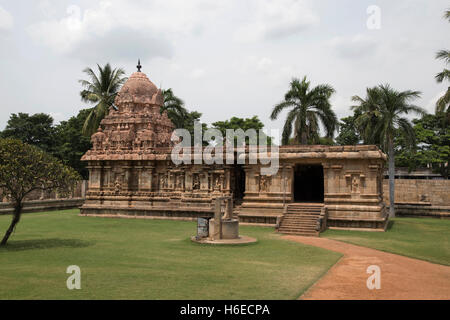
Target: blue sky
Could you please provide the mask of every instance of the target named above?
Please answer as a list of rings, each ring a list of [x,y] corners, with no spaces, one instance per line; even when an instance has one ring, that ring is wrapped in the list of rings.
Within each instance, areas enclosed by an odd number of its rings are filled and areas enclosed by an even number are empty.
[[[84,78],[82,69],[109,62],[116,67],[123,67],[129,75],[134,72],[137,59],[141,59],[143,70],[156,85],[165,88],[173,88],[175,94],[184,99],[188,108],[202,112],[202,120],[210,123],[235,116],[246,117],[258,115],[268,128],[281,128],[285,114],[277,121],[269,121],[270,109],[282,99],[292,77],[308,76],[313,84],[326,83],[333,85],[337,92],[332,100],[334,108],[339,117],[350,115],[351,95],[364,95],[366,87],[388,82],[398,90],[421,90],[424,96],[416,103],[432,112],[434,102],[449,84],[437,84],[433,76],[445,66],[434,58],[436,51],[450,47],[450,24],[441,17],[449,6],[448,1],[435,0],[357,1],[260,0],[246,1],[217,0],[133,1],[115,0],[103,1],[27,0],[9,1],[0,0],[0,91],[1,96],[0,131],[5,126],[11,112],[49,113],[58,121],[65,120],[87,106],[80,101],[78,79]],[[380,8],[380,29],[369,29],[367,8],[374,4]]]

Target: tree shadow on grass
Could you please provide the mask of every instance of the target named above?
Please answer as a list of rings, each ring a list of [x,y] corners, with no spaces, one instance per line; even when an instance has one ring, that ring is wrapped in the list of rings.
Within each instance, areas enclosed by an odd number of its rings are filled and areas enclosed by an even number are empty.
[[[388,223],[386,230],[386,231],[390,231],[394,225],[395,223],[395,221],[389,220]]]
[[[56,238],[54,239],[40,239],[26,240],[12,241],[8,242],[6,246],[0,248],[0,252],[5,251],[19,251],[40,249],[63,248],[82,248],[90,246],[96,243],[93,241],[89,241],[77,239],[62,239]]]

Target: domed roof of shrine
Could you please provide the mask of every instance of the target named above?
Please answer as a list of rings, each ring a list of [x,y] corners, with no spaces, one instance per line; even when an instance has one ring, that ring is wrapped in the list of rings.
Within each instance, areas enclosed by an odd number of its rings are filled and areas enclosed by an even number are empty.
[[[152,104],[163,105],[163,100],[162,93],[149,79],[143,72],[138,71],[132,74],[130,78],[124,84],[118,94],[115,100],[115,104],[119,106],[125,103],[147,104]]]

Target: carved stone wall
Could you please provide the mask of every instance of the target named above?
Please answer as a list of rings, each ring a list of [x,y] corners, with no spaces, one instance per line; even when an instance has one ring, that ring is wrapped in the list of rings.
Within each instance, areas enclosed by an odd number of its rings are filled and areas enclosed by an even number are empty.
[[[237,204],[236,212],[241,220],[273,224],[286,210],[286,206],[294,201],[294,174],[296,166],[304,164],[322,165],[324,174],[324,203],[329,213],[329,226],[338,227],[383,229],[386,224],[386,212],[383,199],[381,174],[386,157],[376,146],[327,147],[323,146],[292,146],[280,148],[278,172],[270,177],[261,174],[261,165],[248,164],[248,153],[244,154],[246,165],[175,165],[171,160],[173,125],[165,113],[159,112],[164,103],[162,93],[142,72],[135,72],[124,85],[115,100],[116,109],[112,107],[97,132],[92,137],[93,148],[84,155],[82,160],[88,161],[90,174],[89,191],[80,213],[88,215],[118,215],[140,217],[161,217],[181,219],[193,219],[199,216],[212,216],[214,198],[230,195],[234,196]],[[244,173],[246,181],[240,184]]]
[[[269,217],[279,217],[283,215],[287,205],[294,202],[294,192],[295,166],[300,165],[322,165],[324,175],[324,204],[328,210],[329,218],[329,226],[339,228],[384,229],[387,221],[386,210],[383,200],[382,177],[383,168],[386,157],[376,146],[335,147],[317,146],[293,146],[280,148],[280,163],[278,173],[271,177],[261,176],[260,166],[256,165],[245,166],[246,176],[246,192],[240,213],[241,217],[256,217],[263,215]]]

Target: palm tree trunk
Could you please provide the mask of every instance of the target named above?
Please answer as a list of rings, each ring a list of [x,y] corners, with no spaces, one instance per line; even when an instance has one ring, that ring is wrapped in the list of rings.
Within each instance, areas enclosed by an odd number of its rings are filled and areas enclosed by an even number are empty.
[[[395,160],[394,147],[393,138],[389,136],[388,147],[388,152],[389,164],[388,162],[389,168],[388,167],[389,175],[389,196],[390,200],[389,209],[389,217],[391,218],[395,218]]]
[[[307,135],[305,132],[302,132],[301,135],[301,143],[302,145],[306,145],[308,144]]]
[[[11,223],[2,240],[0,244],[0,246],[5,246],[9,238],[13,231],[14,231],[15,227],[20,220],[22,209],[22,204],[21,202],[19,203],[15,203],[14,206],[13,218]]]

